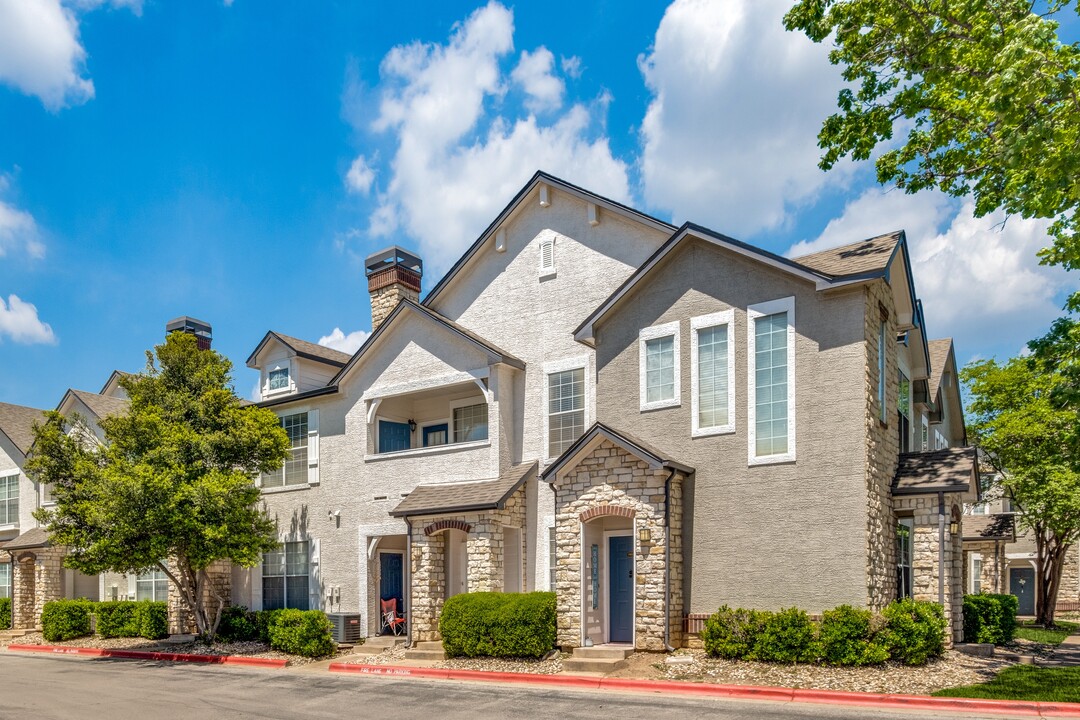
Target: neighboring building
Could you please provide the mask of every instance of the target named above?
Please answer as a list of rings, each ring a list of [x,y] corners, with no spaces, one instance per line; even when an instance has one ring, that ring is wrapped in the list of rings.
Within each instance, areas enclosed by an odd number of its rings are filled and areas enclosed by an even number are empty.
[[[461,591],[554,589],[559,595],[559,643],[626,642],[651,651],[681,644],[720,603],[775,609],[795,605],[815,613],[843,603],[878,608],[904,594],[942,602],[957,634],[964,573],[960,539],[961,506],[979,497],[974,451],[966,446],[951,340],[927,342],[902,231],[791,260],[696,226],[675,227],[539,172],[420,303],[422,260],[396,246],[367,259],[373,333],[352,358],[275,332],[267,333],[247,362],[261,373],[262,405],[276,410],[294,445],[282,472],[262,478],[266,506],[279,523],[283,548],[251,571],[233,570],[233,600],[256,608],[290,606],[363,613],[369,634],[380,632],[379,602],[393,597],[409,614],[413,641],[438,639],[437,618],[444,599]]]

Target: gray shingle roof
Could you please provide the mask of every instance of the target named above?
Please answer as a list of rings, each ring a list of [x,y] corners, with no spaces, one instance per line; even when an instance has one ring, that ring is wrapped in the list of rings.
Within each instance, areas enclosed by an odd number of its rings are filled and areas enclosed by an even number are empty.
[[[1013,543],[1016,539],[1014,516],[1010,514],[995,514],[993,515],[964,515],[962,521],[962,540],[976,541],[983,540],[1004,540]]]
[[[424,485],[417,486],[390,514],[396,517],[445,514],[453,512],[500,509],[513,493],[538,470],[538,462],[515,465],[500,477],[492,480]]]
[[[301,339],[274,332],[275,336],[302,356],[340,366],[344,365],[350,359],[351,355],[347,353]]]
[[[45,419],[44,411],[34,408],[5,403],[0,403],[0,429],[9,439],[24,455],[28,454],[34,438],[32,428],[34,422],[43,423]]]
[[[901,453],[892,490],[893,494],[899,495],[944,492],[966,492],[977,487],[977,464],[976,449],[972,447],[958,447],[929,452]]]
[[[6,543],[0,545],[0,550],[10,551],[50,546],[49,536],[45,529],[38,527],[27,531]]]
[[[597,421],[580,437],[543,471],[542,478],[549,482],[555,482],[558,473],[565,467],[590,443],[597,437],[601,436],[626,449],[642,459],[657,465],[677,470],[688,475],[694,472],[694,468],[680,463],[664,452],[644,441],[624,432],[616,430]]]
[[[872,238],[799,257],[793,258],[794,261],[813,270],[835,277],[864,274],[883,270],[888,264],[902,235],[900,230]]]
[[[110,416],[126,414],[129,406],[129,401],[125,399],[112,397],[89,392],[71,389],[70,392],[82,401],[91,412],[99,419]]]

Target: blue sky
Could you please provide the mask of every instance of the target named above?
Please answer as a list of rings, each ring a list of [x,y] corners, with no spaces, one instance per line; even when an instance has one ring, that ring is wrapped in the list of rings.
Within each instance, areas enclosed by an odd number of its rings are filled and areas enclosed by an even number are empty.
[[[185,313],[213,323],[216,348],[235,361],[237,392],[249,396],[255,377],[242,363],[268,328],[351,350],[371,327],[361,260],[367,253],[394,242],[419,250],[426,262],[425,287],[430,287],[538,167],[674,222],[692,220],[777,252],[796,254],[906,227],[931,336],[955,335],[960,359],[1013,353],[1048,325],[1076,279],[1036,265],[1033,252],[1044,244],[1045,225],[1011,219],[1001,231],[993,218],[973,219],[968,204],[929,194],[909,196],[876,188],[870,167],[846,165],[826,175],[815,168],[817,124],[834,106],[839,74],[825,61],[825,49],[781,29],[784,0],[686,0],[672,5],[616,2],[474,3],[377,3],[190,0],[0,0],[0,301],[0,401],[53,408],[67,387],[97,390],[114,368],[140,370],[144,350],[160,340],[166,320]]]

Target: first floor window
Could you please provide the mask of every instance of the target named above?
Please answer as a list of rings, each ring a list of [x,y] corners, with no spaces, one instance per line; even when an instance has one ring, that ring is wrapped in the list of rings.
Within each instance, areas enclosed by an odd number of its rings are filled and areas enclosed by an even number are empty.
[[[577,440],[584,431],[585,398],[584,385],[584,368],[548,374],[549,423],[548,428],[549,441],[548,456],[552,458],[558,457]]]
[[[897,597],[901,599],[913,597],[912,586],[913,530],[913,521],[909,519],[901,519],[897,526],[896,554],[897,558]]]
[[[262,590],[263,608],[267,610],[286,608],[307,610],[309,606],[309,542],[287,542],[274,551],[264,554],[262,569]]]
[[[167,575],[161,569],[156,569],[144,574],[138,575],[136,579],[136,600],[141,601],[145,600],[163,602],[167,600],[169,580]]]
[[[19,475],[15,474],[5,477],[0,477],[0,525],[11,524],[18,524],[19,520]]]
[[[488,439],[488,407],[486,403],[457,407],[453,411],[453,434],[455,443],[484,440]]]
[[[298,485],[308,483],[308,412],[288,415],[281,417],[281,423],[288,436],[290,445],[289,453],[282,468],[263,476],[262,483],[263,488]]]
[[[549,528],[549,590],[554,593],[556,589],[557,565],[557,552],[556,527]]]
[[[0,598],[11,598],[11,577],[12,565],[8,563],[0,563]]]
[[[979,594],[981,591],[981,583],[982,561],[981,556],[977,555],[972,555],[971,578],[971,594]]]

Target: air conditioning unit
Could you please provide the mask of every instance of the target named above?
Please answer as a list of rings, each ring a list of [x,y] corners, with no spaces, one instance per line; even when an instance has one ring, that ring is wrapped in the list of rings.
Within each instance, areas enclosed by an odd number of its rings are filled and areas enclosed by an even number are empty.
[[[364,635],[364,629],[362,623],[362,619],[359,613],[354,614],[342,613],[328,613],[327,616],[331,622],[333,627],[333,639],[338,643],[357,643]]]

